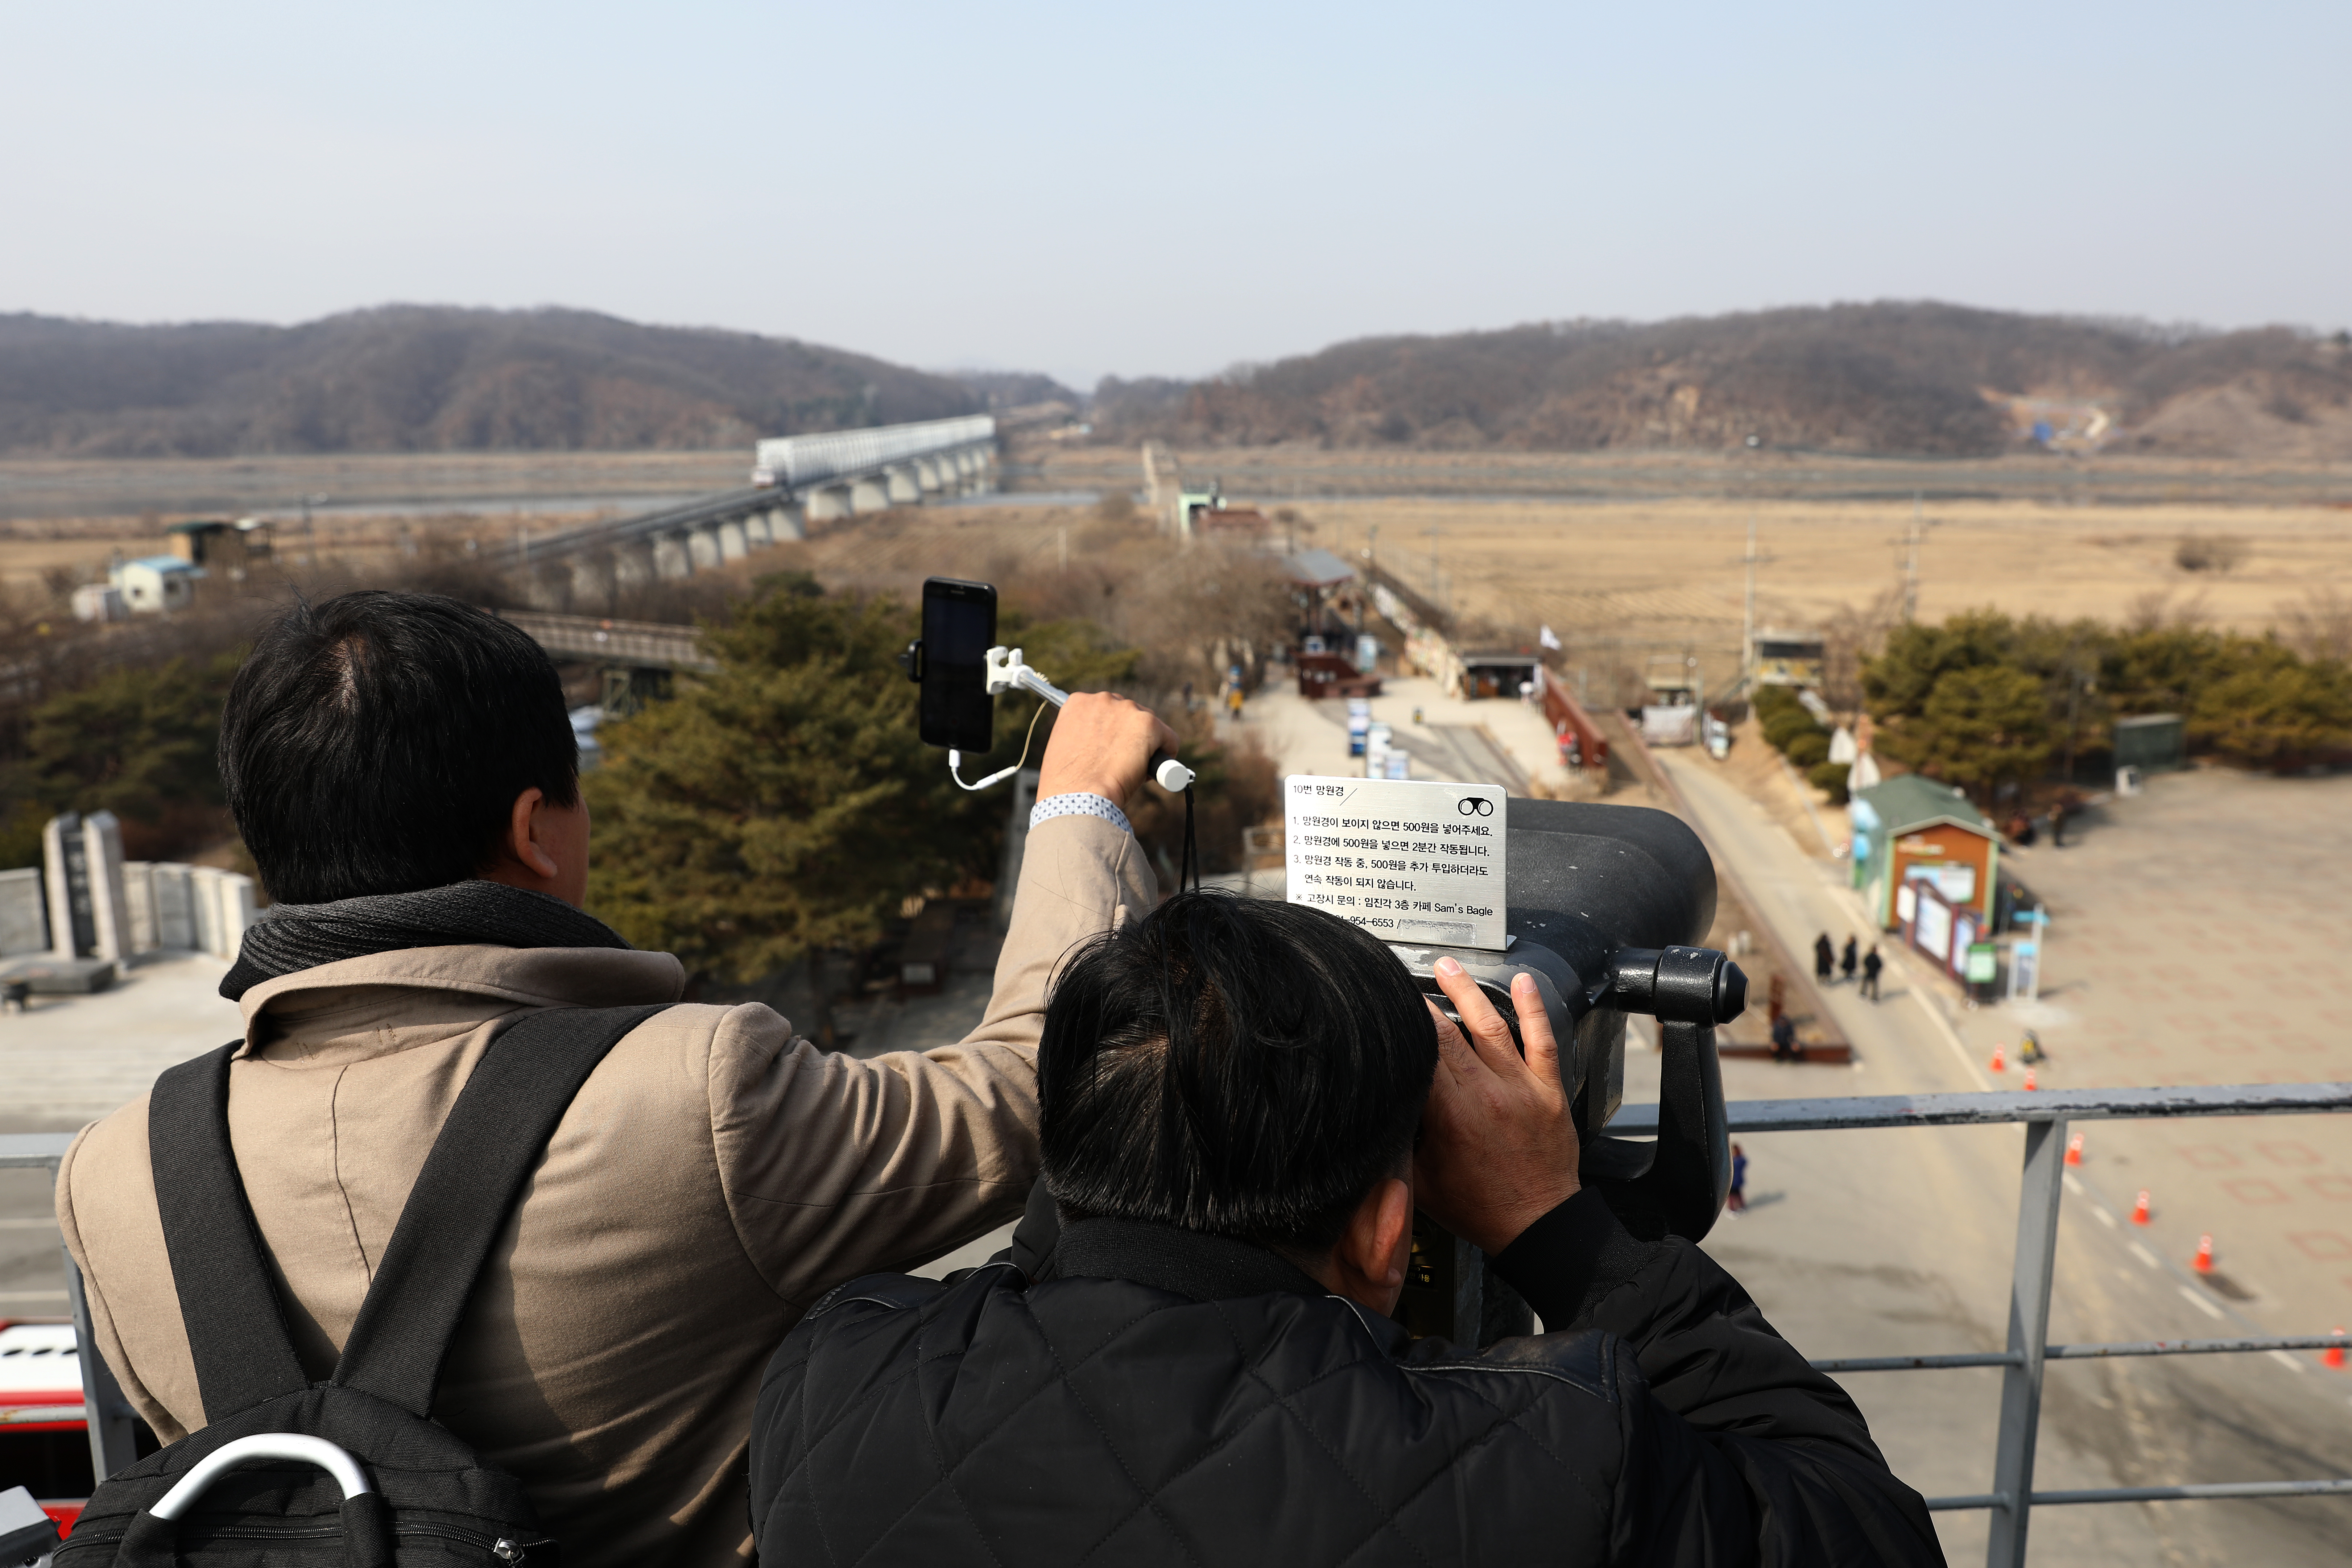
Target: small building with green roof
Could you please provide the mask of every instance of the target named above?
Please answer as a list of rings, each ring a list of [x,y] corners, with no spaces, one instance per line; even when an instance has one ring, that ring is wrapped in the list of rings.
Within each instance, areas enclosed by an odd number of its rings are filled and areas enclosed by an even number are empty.
[[[2000,838],[1990,822],[1958,789],[1916,774],[1905,774],[1855,793],[1848,807],[1853,824],[1852,885],[1863,892],[1866,912],[1880,930],[1896,929],[1907,912],[1898,910],[1897,892],[1907,879],[1931,880],[1945,900],[1956,908],[1971,907],[1989,922],[1997,879]]]

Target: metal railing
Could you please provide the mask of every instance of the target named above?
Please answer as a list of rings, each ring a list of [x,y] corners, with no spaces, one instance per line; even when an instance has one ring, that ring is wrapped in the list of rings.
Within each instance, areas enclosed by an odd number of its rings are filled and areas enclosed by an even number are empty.
[[[2044,1370],[2048,1362],[2145,1356],[2307,1351],[2342,1346],[2341,1337],[2320,1335],[2053,1345],[2047,1338],[2068,1124],[2076,1121],[2352,1112],[2352,1083],[2307,1084],[1836,1098],[1732,1102],[1727,1109],[1729,1132],[2025,1124],[2024,1154],[2006,1348],[1999,1352],[1821,1359],[1811,1363],[1825,1373],[2000,1366],[2003,1377],[1991,1491],[1927,1499],[1930,1510],[1990,1510],[1995,1515],[1987,1557],[1990,1568],[2022,1568],[2032,1508],[2074,1504],[2352,1495],[2352,1478],[2035,1491],[2032,1483]],[[132,1459],[131,1413],[101,1355],[79,1356],[95,1475],[110,1475]],[[55,1173],[71,1138],[65,1135],[0,1135],[0,1168],[39,1166]],[[79,1348],[94,1344],[81,1280],[68,1253],[64,1261]],[[1655,1105],[1627,1105],[1608,1126],[1612,1134],[1655,1134]]]
[[[60,1240],[60,1252],[72,1320],[84,1401],[83,1408],[95,1478],[103,1479],[133,1462],[136,1457],[133,1424],[135,1415],[102,1355],[90,1353],[95,1342],[83,1281],[72,1256]],[[61,1161],[72,1142],[72,1134],[0,1134],[0,1168],[47,1168],[54,1184]]]
[[[527,633],[553,658],[645,668],[716,671],[719,664],[702,649],[698,626],[619,620],[536,612],[507,610],[492,612]]]
[[[2020,1568],[2025,1560],[2030,1512],[2034,1506],[2352,1494],[2352,1478],[2042,1491],[2032,1486],[2044,1369],[2051,1360],[2310,1350],[2343,1346],[2344,1340],[2329,1335],[2053,1345],[2047,1339],[2068,1125],[2074,1121],[2352,1112],[2352,1082],[2003,1093],[1962,1093],[1732,1102],[1727,1108],[1728,1132],[2025,1124],[2024,1154],[2006,1347],[2003,1352],[1816,1360],[1811,1364],[1826,1373],[2000,1366],[2003,1377],[1991,1491],[1927,1499],[1930,1510],[1990,1510],[1995,1514],[1987,1555],[1989,1568]],[[1609,1126],[1612,1133],[1655,1132],[1655,1106],[1627,1106]]]

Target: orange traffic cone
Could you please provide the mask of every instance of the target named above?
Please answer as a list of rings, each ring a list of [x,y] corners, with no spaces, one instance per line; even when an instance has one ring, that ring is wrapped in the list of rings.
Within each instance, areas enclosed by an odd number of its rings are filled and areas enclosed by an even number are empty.
[[[2145,1188],[2137,1192],[2136,1204],[2130,1217],[2135,1226],[2147,1226],[2150,1222],[2150,1192]]]
[[[2025,1069],[2022,1087],[2027,1091],[2033,1091],[2037,1089],[2036,1076],[2033,1068],[2029,1068]]]
[[[2211,1235],[2201,1235],[2191,1266],[2200,1274],[2210,1274],[2213,1268],[2213,1247]]]
[[[2347,1366],[2347,1354],[2345,1347],[2340,1343],[2328,1348],[2321,1353],[2324,1365],[2339,1370]],[[2346,1330],[2340,1325],[2332,1331],[2332,1337],[2341,1340],[2345,1336]]]
[[[2064,1158],[2065,1163],[2071,1166],[2080,1166],[2083,1163],[2084,1133],[2077,1131],[2071,1135]]]
[[[1998,1042],[1990,1058],[1990,1068],[1992,1072],[1999,1073],[2005,1071],[2005,1047]]]

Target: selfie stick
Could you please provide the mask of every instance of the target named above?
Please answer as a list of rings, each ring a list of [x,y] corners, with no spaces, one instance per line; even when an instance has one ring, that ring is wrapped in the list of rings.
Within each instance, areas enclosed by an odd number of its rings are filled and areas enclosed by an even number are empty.
[[[1070,696],[1024,663],[1021,648],[990,647],[985,656],[985,692],[992,698],[1023,689],[1059,708],[1066,703]],[[1156,781],[1170,793],[1183,793],[1194,783],[1195,772],[1175,759],[1156,753],[1149,765]],[[1011,776],[1020,767],[1018,763],[982,780],[965,785],[959,776],[961,752],[950,750],[950,774],[967,790],[984,789]]]

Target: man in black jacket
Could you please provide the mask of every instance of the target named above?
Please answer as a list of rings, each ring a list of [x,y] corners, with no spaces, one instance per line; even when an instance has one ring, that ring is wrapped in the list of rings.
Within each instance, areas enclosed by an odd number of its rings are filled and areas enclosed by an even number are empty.
[[[1432,1011],[1387,949],[1355,927],[1307,908],[1194,894],[1094,941],[1069,959],[1049,1003],[1039,1063],[1046,1187],[1062,1226],[1050,1258],[999,1261],[946,1282],[879,1275],[842,1285],[801,1320],[769,1367],[752,1426],[751,1508],[761,1564],[1927,1564],[1944,1561],[1920,1498],[1891,1475],[1850,1399],[1775,1334],[1734,1280],[1685,1241],[1638,1241],[1577,1177],[1577,1150],[1555,1042],[1531,982],[1513,995],[1527,1051],[1459,966],[1438,966],[1469,1038]],[[1485,1250],[1552,1331],[1477,1351],[1411,1337],[1390,1316],[1403,1287],[1415,1205]]]

